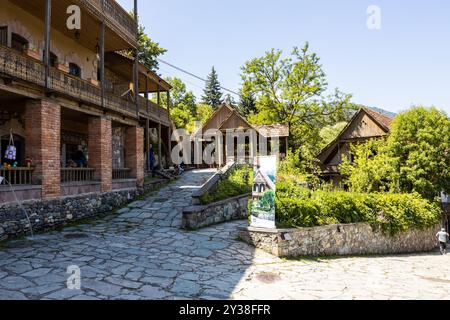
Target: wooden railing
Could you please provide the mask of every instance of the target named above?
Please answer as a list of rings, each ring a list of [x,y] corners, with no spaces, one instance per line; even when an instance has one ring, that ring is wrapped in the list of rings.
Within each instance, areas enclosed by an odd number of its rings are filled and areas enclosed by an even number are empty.
[[[135,43],[136,41],[137,28],[136,23],[133,17],[123,8],[114,0],[77,0],[80,2],[86,7],[90,9],[95,14],[99,17],[104,14],[107,24],[114,29],[114,31],[123,36],[131,43]]]
[[[86,182],[93,181],[94,177],[95,169],[91,168],[62,168],[61,171],[61,182],[63,183],[78,182]]]
[[[13,78],[17,78],[37,85],[43,87],[45,84],[45,66],[41,61],[34,59],[12,49],[4,46],[0,46],[0,72]],[[101,106],[101,88],[87,81],[71,75],[55,68],[51,68],[49,83],[49,89],[53,90],[81,101]],[[107,92],[105,98],[105,107],[111,110],[125,114],[133,117],[137,117],[136,110],[136,104],[112,93]]]
[[[119,180],[130,179],[131,175],[131,169],[127,168],[124,168],[120,169],[113,169],[113,180]]]
[[[164,124],[168,126],[170,125],[170,121],[169,117],[168,110],[160,106],[159,106],[150,100],[148,102],[148,109],[147,106],[147,102],[145,98],[141,96],[139,96],[139,108],[140,112],[142,115],[147,116],[153,119],[160,121]]]
[[[16,185],[28,185],[32,184],[32,180],[33,168],[12,168],[8,169],[4,168],[0,168],[0,176],[4,178],[2,182],[1,181],[1,185],[9,185],[7,184]]]

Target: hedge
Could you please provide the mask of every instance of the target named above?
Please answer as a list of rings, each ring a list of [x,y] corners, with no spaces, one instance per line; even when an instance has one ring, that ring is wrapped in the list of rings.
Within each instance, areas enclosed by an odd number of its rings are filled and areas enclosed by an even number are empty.
[[[252,192],[253,176],[253,170],[250,166],[244,165],[238,165],[221,180],[216,188],[207,193],[200,198],[200,202],[204,205],[216,202],[241,195],[247,194]]]
[[[353,193],[342,191],[312,191],[285,181],[277,184],[277,225],[282,228],[301,227],[310,227],[334,224],[344,224],[365,222],[380,227],[387,233],[394,234],[412,229],[423,229],[436,226],[440,220],[441,210],[439,204],[423,199],[419,194],[357,193]]]

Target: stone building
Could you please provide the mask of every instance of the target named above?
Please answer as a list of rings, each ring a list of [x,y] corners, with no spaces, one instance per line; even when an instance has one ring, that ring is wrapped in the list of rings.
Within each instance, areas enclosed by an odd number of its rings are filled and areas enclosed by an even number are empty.
[[[63,0],[0,0],[0,119],[1,159],[0,176],[6,178],[0,186],[0,204],[16,200],[7,183],[12,185],[19,200],[47,200],[89,193],[104,193],[136,188],[143,185],[147,150],[149,143],[153,142],[160,164],[169,164],[169,157],[171,128],[170,108],[161,106],[161,94],[169,95],[170,85],[133,58],[137,47],[137,21],[114,0],[73,1]],[[67,23],[68,18],[77,13],[80,8],[81,29],[71,29]],[[11,135],[17,152],[16,160],[5,159],[5,150],[9,146]],[[86,161],[80,163],[75,161],[82,151]],[[151,102],[149,94],[156,94],[158,103]]]
[[[321,168],[321,178],[332,183],[336,186],[340,184],[342,177],[339,171],[339,166],[345,157],[352,162],[351,146],[371,139],[379,139],[385,137],[389,134],[391,125],[393,119],[370,108],[364,107],[357,112],[349,123],[341,132],[336,139],[323,149],[317,158],[320,162]]]

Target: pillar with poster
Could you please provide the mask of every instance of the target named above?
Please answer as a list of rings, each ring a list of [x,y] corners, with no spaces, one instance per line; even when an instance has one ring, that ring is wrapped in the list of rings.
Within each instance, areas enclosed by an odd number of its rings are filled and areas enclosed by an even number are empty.
[[[277,156],[261,156],[255,158],[254,165],[254,180],[252,198],[251,227],[274,229],[276,228],[275,219],[275,197],[276,189],[277,167]]]

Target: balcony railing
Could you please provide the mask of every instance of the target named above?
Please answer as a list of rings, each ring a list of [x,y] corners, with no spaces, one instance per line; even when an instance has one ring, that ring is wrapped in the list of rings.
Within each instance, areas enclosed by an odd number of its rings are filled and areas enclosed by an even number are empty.
[[[12,168],[8,169],[4,168],[0,168],[0,176],[4,178],[2,182],[1,181],[1,185],[9,185],[7,184],[16,185],[28,185],[32,184],[32,180],[33,168]]]
[[[100,15],[104,14],[106,18],[106,22],[117,32],[121,34],[126,37],[129,42],[134,43],[136,42],[136,38],[137,28],[136,23],[133,17],[123,8],[114,0],[77,0],[80,2],[86,7],[91,9],[91,11],[95,11],[94,14],[96,13]]]
[[[131,169],[127,168],[124,168],[120,169],[113,169],[113,175],[112,179],[115,180],[119,180],[130,179],[131,175]]]
[[[62,168],[61,171],[61,182],[63,183],[80,182],[87,182],[94,181],[94,177],[95,169],[93,168]]]
[[[149,100],[148,103],[148,109],[147,107],[147,103],[145,98],[141,96],[139,96],[139,109],[141,114],[148,116],[151,118],[158,120],[167,125],[170,125],[170,121],[168,113],[168,110],[160,106]]]
[[[40,61],[27,56],[8,47],[0,46],[0,72],[13,78],[17,78],[34,84],[43,87],[45,84],[45,65]],[[87,81],[71,75],[65,72],[55,68],[51,68],[49,80],[49,89],[71,97],[81,101],[101,106],[101,88]],[[105,107],[109,109],[120,113],[124,113],[130,116],[136,117],[136,107],[134,103],[112,93],[106,92],[105,101]]]

